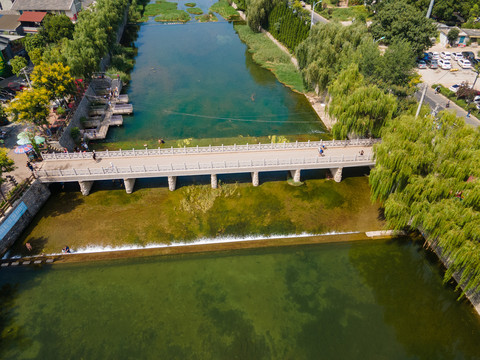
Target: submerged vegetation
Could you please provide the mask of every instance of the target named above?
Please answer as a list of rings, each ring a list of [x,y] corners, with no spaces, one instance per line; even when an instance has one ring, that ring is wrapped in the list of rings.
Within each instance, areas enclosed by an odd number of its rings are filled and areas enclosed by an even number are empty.
[[[259,65],[272,71],[278,79],[282,83],[298,92],[304,92],[304,87],[301,73],[297,70],[295,66],[291,61],[290,56],[283,51],[263,33],[256,33],[252,31],[248,25],[235,24],[234,28],[237,32],[241,40],[245,42],[249,47],[249,51],[253,54],[253,58]]]
[[[170,192],[167,187],[140,188],[127,195],[124,189],[104,191],[94,191],[86,198],[78,191],[57,193],[50,198],[44,208],[42,216],[37,218],[25,233],[23,242],[30,242],[37,252],[58,252],[65,245],[65,232],[69,233],[69,244],[72,249],[94,244],[119,246],[129,244],[168,243],[176,241],[191,241],[204,237],[291,234],[306,232],[321,233],[332,231],[365,231],[382,229],[383,224],[378,218],[378,205],[369,202],[369,185],[366,177],[345,178],[340,184],[326,179],[306,180],[304,186],[294,187],[287,184],[286,177],[280,181],[266,182],[257,187],[252,186],[249,178],[245,178],[246,183],[220,184],[219,189],[211,189],[210,185],[180,186],[175,192]],[[21,240],[16,251],[25,251]]]
[[[217,22],[218,20],[218,19],[213,12],[210,11],[209,13],[194,17],[199,22]]]

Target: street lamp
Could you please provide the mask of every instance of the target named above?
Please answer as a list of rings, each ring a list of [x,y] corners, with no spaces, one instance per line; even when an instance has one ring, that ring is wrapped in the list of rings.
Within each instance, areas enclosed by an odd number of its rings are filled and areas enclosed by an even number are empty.
[[[313,24],[313,17],[315,6],[322,2],[322,0],[320,0],[316,2],[313,2],[311,10],[311,24],[310,29],[312,28]]]
[[[435,0],[431,0],[430,5],[429,3],[429,7],[427,11],[426,17],[427,19],[430,18],[431,14],[433,9],[434,3]]]
[[[375,44],[376,43],[386,38],[384,37],[386,36],[382,36],[382,37],[376,40],[374,39],[373,43]]]

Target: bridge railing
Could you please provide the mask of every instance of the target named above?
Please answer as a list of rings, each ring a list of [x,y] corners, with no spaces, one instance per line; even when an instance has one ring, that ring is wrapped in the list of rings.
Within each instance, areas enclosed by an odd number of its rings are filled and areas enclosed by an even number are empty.
[[[36,172],[40,178],[45,177],[76,177],[117,174],[124,175],[154,173],[162,174],[163,173],[171,173],[177,171],[187,171],[191,170],[194,173],[199,170],[219,170],[226,169],[231,170],[236,169],[261,171],[263,169],[281,167],[283,168],[292,166],[292,169],[303,165],[324,164],[332,163],[339,164],[355,163],[353,162],[364,163],[373,162],[373,155],[345,155],[340,156],[332,156],[305,158],[275,159],[271,159],[240,161],[234,161],[212,162],[207,163],[203,162],[191,163],[172,163],[168,165],[148,165],[116,166],[89,168],[82,168],[42,170]]]
[[[317,148],[323,144],[328,148],[334,147],[357,146],[370,146],[381,141],[381,139],[353,139],[355,140],[327,141],[291,142],[275,143],[264,143],[240,145],[235,144],[233,145],[209,146],[202,147],[198,146],[194,147],[180,147],[176,148],[172,147],[168,148],[120,150],[110,151],[109,150],[96,152],[97,157],[102,158],[125,157],[155,156],[164,155],[187,154],[212,153],[256,151],[265,150],[305,149],[306,148]],[[69,153],[42,153],[43,160],[63,160],[92,159],[92,152],[73,152]]]

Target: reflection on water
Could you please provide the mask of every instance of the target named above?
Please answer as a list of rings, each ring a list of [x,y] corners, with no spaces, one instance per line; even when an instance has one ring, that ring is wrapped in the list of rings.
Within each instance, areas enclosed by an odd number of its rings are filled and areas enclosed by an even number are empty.
[[[135,112],[134,116],[125,117],[124,126],[110,130],[108,141],[171,139],[188,138],[206,138],[300,134],[323,131],[323,125],[303,95],[295,93],[278,82],[272,73],[254,63],[246,47],[237,36],[230,22],[210,23],[188,23],[184,25],[166,25],[150,22],[141,26],[137,43],[138,53],[128,93]]]
[[[86,358],[93,359],[145,358],[152,359],[478,359],[480,324],[469,305],[455,301],[456,295],[450,288],[444,287],[437,265],[426,260],[423,250],[408,242],[392,241],[332,244],[126,260],[83,264],[59,265],[41,269],[1,269],[0,286],[11,283],[11,296],[2,297],[2,310],[7,301],[10,316],[2,317],[1,333],[17,329],[22,335],[8,338],[2,344],[0,356],[6,359]]]

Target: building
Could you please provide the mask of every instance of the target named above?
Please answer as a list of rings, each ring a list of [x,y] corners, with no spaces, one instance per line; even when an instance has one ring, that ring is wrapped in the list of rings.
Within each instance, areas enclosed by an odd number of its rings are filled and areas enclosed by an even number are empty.
[[[22,24],[18,21],[19,15],[6,15],[0,14],[0,34],[19,35],[23,35],[23,31],[21,25]]]
[[[19,23],[20,22],[23,29],[24,33],[37,33],[42,24],[42,22],[45,17],[47,13],[48,12],[25,11],[20,16],[18,19]]]
[[[81,9],[81,0],[17,0],[12,4],[11,10],[17,11],[21,14],[27,11],[42,12],[47,12],[53,14],[64,14],[68,16],[72,21],[76,21],[78,13]]]
[[[447,35],[451,29],[455,28],[459,30],[459,34],[455,42],[455,44],[461,47],[466,46],[469,44],[477,44],[480,37],[480,29],[467,29],[455,27],[451,27],[442,24],[438,26],[440,34],[440,42],[442,46],[446,46],[449,44]]]

